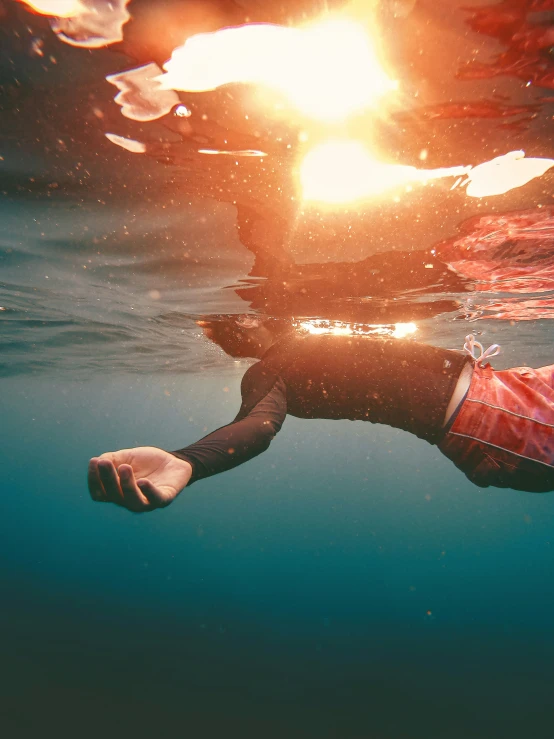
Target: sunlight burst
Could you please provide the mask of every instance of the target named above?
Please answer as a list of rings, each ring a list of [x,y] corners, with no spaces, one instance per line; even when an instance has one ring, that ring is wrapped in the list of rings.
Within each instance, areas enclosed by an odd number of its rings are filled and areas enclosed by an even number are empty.
[[[61,18],[69,18],[77,15],[85,9],[80,0],[20,0],[32,10],[39,14],[44,15]]]
[[[184,45],[175,49],[170,60],[164,66],[166,73],[158,78],[165,89],[197,92],[211,90],[228,83],[253,83],[267,86],[283,93],[298,110],[316,119],[329,121],[343,119],[353,112],[373,104],[386,93],[396,89],[396,84],[385,73],[363,25],[347,19],[330,19],[302,28],[293,28],[270,24],[254,24],[222,29],[212,33],[201,33],[189,38]]]
[[[381,193],[391,188],[417,179],[417,170],[413,167],[402,165],[392,165],[381,162],[374,158],[367,148],[358,140],[329,140],[310,150],[303,159],[300,169],[300,179],[304,200],[337,204],[354,202],[360,199]]]

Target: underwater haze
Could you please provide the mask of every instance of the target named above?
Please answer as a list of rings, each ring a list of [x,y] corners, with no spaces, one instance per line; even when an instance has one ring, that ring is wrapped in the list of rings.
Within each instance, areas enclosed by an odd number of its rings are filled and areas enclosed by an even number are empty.
[[[544,1],[383,0],[372,2],[181,0],[58,3],[0,0],[0,291],[1,647],[0,729],[4,737],[253,737],[279,739],[551,739],[554,734],[554,495],[475,486],[434,447],[402,430],[356,421],[288,419],[268,451],[247,464],[194,484],[169,508],[142,515],[91,501],[85,480],[88,458],[112,450],[143,445],[180,449],[234,418],[241,404],[241,377],[254,360],[228,356],[203,325],[263,315],[301,329],[394,334],[407,325],[417,341],[459,350],[470,332],[485,345],[502,344],[494,368],[553,364],[554,314],[554,3]],[[307,27],[345,17],[371,39],[381,66],[366,70],[367,53],[341,69],[358,42],[333,25],[321,58]],[[243,26],[281,29],[253,46],[216,33]],[[212,33],[206,49],[186,44],[186,66],[164,66],[180,44]],[[274,52],[279,78],[266,78]],[[316,59],[304,76],[305,49]],[[301,29],[306,36],[283,37],[284,30]]]

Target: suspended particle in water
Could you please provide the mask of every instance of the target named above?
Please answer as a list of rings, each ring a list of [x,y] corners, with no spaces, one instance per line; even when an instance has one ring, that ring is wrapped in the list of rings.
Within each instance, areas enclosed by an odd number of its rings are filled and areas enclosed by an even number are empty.
[[[43,46],[44,44],[43,39],[39,38],[32,38],[31,45],[30,49],[31,53],[37,56],[42,57],[44,56]]]
[[[174,115],[180,118],[187,118],[191,116],[193,112],[184,105],[180,104],[174,109]]]

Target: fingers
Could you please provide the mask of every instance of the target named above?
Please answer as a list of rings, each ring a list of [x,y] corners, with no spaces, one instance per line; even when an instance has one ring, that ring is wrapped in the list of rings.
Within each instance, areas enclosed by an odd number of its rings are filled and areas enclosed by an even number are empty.
[[[101,481],[99,476],[98,467],[98,458],[94,457],[89,462],[87,478],[89,492],[92,499],[98,502],[106,502],[106,495]]]
[[[99,477],[105,492],[107,501],[118,504],[123,504],[123,496],[119,482],[118,474],[112,461],[101,457],[98,461],[98,469]]]
[[[111,502],[133,512],[146,512],[160,506],[157,497],[151,496],[152,500],[142,493],[136,482],[132,467],[127,464],[121,464],[117,470],[108,455],[103,455],[99,458],[92,458],[89,463],[88,472],[88,485],[91,498],[98,502]],[[149,491],[156,489],[146,480]]]
[[[137,485],[132,467],[126,464],[123,464],[118,467],[119,480],[123,497],[123,505],[129,510],[136,512],[143,512],[152,508],[147,497],[143,495],[140,489]]]
[[[159,508],[167,506],[170,502],[165,495],[163,495],[147,478],[137,480],[137,484],[142,494],[147,500],[152,508]]]

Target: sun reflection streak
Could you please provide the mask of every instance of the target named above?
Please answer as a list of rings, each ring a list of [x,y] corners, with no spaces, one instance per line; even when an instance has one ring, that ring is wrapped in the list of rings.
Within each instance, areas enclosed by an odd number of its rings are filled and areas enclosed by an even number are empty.
[[[416,324],[411,322],[409,323],[399,323],[395,324],[395,328],[392,334],[393,338],[404,338],[416,332],[417,328]]]
[[[416,323],[399,323],[388,325],[352,324],[339,321],[330,321],[322,319],[307,319],[295,322],[294,326],[298,331],[312,335],[355,336],[365,336],[372,337],[379,336],[400,339],[404,338],[416,332],[417,328]]]
[[[433,170],[419,170],[413,166],[384,163],[376,159],[366,147],[359,141],[345,139],[327,141],[315,147],[306,154],[301,164],[299,173],[304,200],[335,204],[343,204],[378,195],[391,189],[417,182],[425,183],[431,180],[449,176],[458,176],[469,173],[471,167],[463,166]]]
[[[533,179],[546,173],[554,164],[554,159],[538,158],[525,158],[525,154],[522,150],[511,152],[479,165],[472,169],[468,176],[469,180],[466,191],[470,197],[480,197],[494,195],[501,195],[513,189],[524,185]]]
[[[479,198],[501,195],[524,185],[547,172],[554,164],[554,159],[538,158],[525,158],[524,151],[512,151],[476,166],[468,165],[431,169],[419,169],[413,166],[386,163],[378,160],[362,142],[351,139],[326,140],[304,155],[298,172],[303,199],[307,202],[316,202],[332,205],[342,205],[376,197],[394,189],[403,189],[405,193],[410,191],[412,184],[424,185],[434,180],[452,177],[458,177],[451,189],[466,185],[466,196]]]
[[[267,157],[267,153],[260,150],[249,149],[241,150],[227,150],[205,149],[199,149],[197,153],[207,155],[219,155],[235,157],[253,157],[262,158]]]

